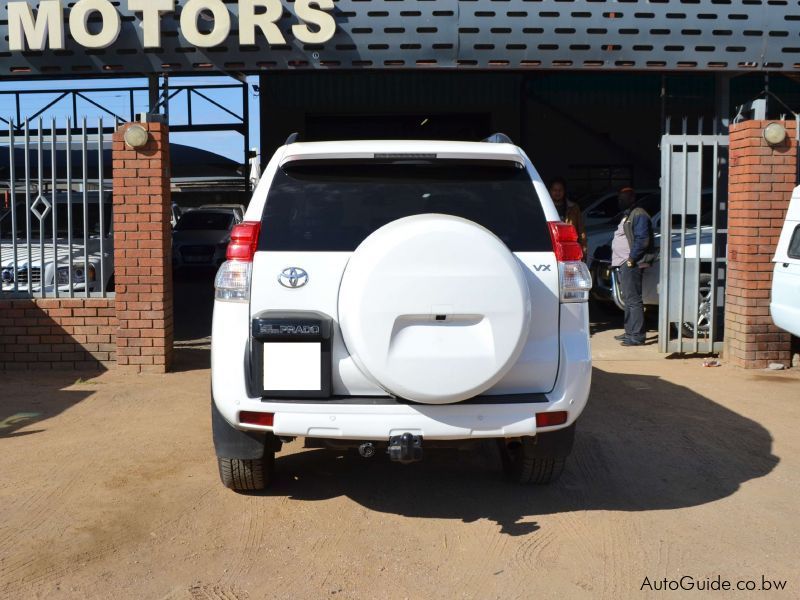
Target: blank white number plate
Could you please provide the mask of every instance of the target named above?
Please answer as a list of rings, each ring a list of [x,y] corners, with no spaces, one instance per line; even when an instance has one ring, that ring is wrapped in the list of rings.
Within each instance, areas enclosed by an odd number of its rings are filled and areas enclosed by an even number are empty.
[[[278,391],[321,391],[321,342],[311,343],[263,343],[264,371],[264,389]]]

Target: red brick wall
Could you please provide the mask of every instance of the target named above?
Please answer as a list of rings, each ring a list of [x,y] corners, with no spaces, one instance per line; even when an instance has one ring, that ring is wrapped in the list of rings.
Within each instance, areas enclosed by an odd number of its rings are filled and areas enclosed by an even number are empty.
[[[0,300],[0,369],[36,368],[67,369],[102,369],[114,364],[116,356],[115,336],[117,325],[116,310],[113,299],[22,299],[18,300]]]
[[[772,361],[789,365],[791,358],[791,337],[773,324],[769,311],[773,266],[772,262],[793,188],[796,184],[797,155],[796,148],[796,126],[794,121],[782,121],[788,132],[786,143],[776,147],[770,147],[763,138],[763,129],[770,121],[747,121],[731,126],[730,135],[728,268],[725,315],[726,328],[725,357],[733,364],[747,368],[766,368]]]
[[[117,336],[117,363],[119,367],[134,371],[166,372],[171,364],[173,336],[173,301],[172,297],[169,150],[168,131],[166,125],[158,123],[143,123],[151,139],[143,149],[132,150],[124,143],[124,132],[132,124],[122,125],[114,135],[113,148],[114,190],[115,273],[117,312],[120,327]]]

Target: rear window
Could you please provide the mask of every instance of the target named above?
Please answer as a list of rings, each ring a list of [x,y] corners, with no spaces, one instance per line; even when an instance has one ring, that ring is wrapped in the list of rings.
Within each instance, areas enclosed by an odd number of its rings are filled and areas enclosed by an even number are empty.
[[[454,215],[474,221],[492,231],[513,251],[551,251],[552,247],[543,210],[530,178],[525,169],[509,162],[444,161],[440,159],[413,163],[362,163],[307,162],[291,164],[277,172],[267,198],[259,249],[278,251],[352,251],[375,230],[397,219],[418,214],[435,213]]]
[[[229,214],[212,212],[197,211],[184,214],[179,220],[175,228],[176,231],[214,230],[223,231],[231,229],[233,224],[233,215]]]
[[[800,259],[800,225],[796,226],[790,241],[789,247],[787,253],[790,258],[796,259]]]

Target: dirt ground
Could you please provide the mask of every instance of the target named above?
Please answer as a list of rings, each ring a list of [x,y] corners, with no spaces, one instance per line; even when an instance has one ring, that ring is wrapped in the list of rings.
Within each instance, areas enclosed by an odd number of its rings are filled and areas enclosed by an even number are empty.
[[[594,337],[595,366],[592,399],[580,422],[575,451],[562,480],[552,487],[517,487],[502,480],[495,448],[488,444],[474,452],[430,452],[422,463],[401,467],[382,457],[366,460],[287,444],[277,460],[278,480],[270,492],[246,497],[224,489],[218,481],[210,431],[207,357],[204,340],[183,340],[176,374],[128,377],[110,372],[85,381],[70,373],[5,374],[0,391],[0,598],[118,598],[211,599],[278,598],[640,598],[664,596],[641,585],[686,576],[737,581],[787,580],[785,592],[718,593],[714,597],[800,598],[800,435],[800,377],[794,373],[743,372],[730,367],[702,368],[700,359],[665,359],[653,347],[624,349],[612,341],[615,330],[601,323]]]

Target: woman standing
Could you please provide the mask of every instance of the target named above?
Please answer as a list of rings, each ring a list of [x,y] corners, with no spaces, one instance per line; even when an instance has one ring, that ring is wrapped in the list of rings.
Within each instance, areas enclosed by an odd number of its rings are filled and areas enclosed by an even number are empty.
[[[582,248],[585,262],[587,259],[587,236],[580,207],[567,199],[567,190],[566,181],[560,177],[552,179],[549,186],[549,192],[562,221],[575,227],[578,234],[578,241]]]

